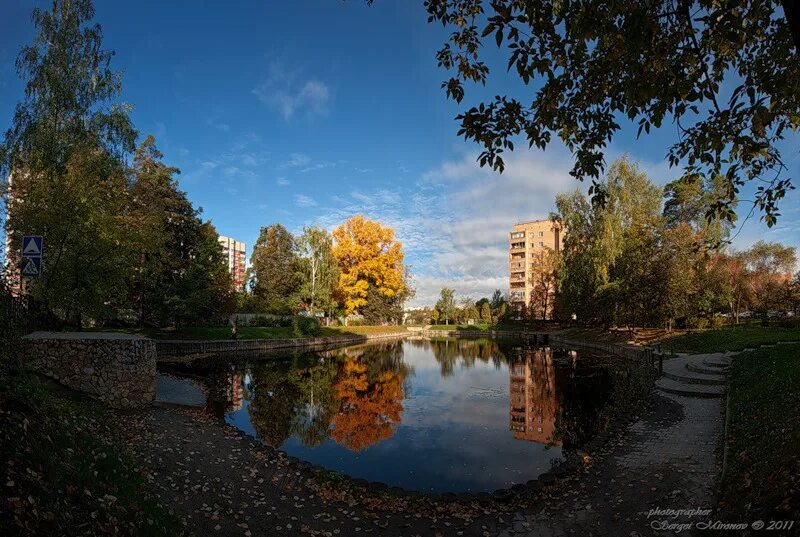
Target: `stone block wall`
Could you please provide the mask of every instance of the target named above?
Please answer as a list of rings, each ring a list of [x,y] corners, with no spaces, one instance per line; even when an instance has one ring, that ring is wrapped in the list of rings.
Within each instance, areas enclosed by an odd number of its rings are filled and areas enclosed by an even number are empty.
[[[149,405],[155,397],[156,349],[154,341],[145,338],[117,333],[47,332],[35,332],[23,338],[26,360],[34,370],[71,388],[88,394],[108,404],[111,408],[126,409]]]

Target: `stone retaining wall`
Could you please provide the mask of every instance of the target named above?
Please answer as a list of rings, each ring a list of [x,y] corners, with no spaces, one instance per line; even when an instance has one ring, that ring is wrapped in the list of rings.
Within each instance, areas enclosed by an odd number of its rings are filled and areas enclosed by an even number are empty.
[[[282,349],[293,348],[322,347],[349,345],[367,342],[371,340],[406,338],[410,332],[398,332],[386,334],[350,335],[305,338],[275,339],[223,340],[156,340],[156,349],[159,360],[192,358],[229,353],[244,353],[263,352]]]
[[[141,337],[115,333],[49,332],[35,332],[23,338],[26,361],[34,370],[71,388],[88,394],[106,403],[111,407],[120,409],[141,407],[151,404],[155,395],[156,349],[154,341]]]
[[[414,334],[429,337],[444,337],[467,338],[513,338],[536,339],[539,334],[531,332],[514,331],[492,330],[487,331],[473,330],[429,330],[424,329],[414,331]]]
[[[597,350],[612,354],[647,365],[654,365],[658,358],[652,347],[644,347],[601,342],[593,342],[581,340],[574,340],[562,337],[557,334],[552,334],[549,339],[551,345],[561,345],[569,348]]]

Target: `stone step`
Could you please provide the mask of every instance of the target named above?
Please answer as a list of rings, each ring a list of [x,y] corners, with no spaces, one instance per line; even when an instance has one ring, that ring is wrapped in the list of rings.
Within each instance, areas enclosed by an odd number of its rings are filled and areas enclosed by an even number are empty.
[[[706,366],[710,368],[726,369],[729,368],[732,362],[731,358],[723,355],[712,355],[703,358],[702,363]]]
[[[707,398],[716,398],[724,396],[725,392],[724,386],[718,385],[707,385],[693,384],[681,382],[668,378],[663,377],[656,380],[655,384],[657,389],[663,392],[690,397]]]
[[[665,377],[681,382],[693,384],[716,385],[726,385],[726,380],[724,374],[717,370],[706,372],[698,372],[688,369],[689,364],[697,361],[691,358],[677,358],[664,361],[662,372]]]
[[[727,368],[711,367],[706,366],[702,363],[702,359],[698,361],[691,361],[686,363],[686,369],[691,372],[698,373],[719,375],[727,373]]]

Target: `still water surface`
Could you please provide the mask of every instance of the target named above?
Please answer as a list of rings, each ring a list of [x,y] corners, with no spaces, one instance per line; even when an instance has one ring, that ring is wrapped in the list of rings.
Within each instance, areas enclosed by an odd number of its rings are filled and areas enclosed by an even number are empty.
[[[420,339],[367,344],[338,349],[210,366],[196,366],[192,373],[200,378],[199,400],[217,410],[229,424],[303,460],[356,477],[413,490],[430,491],[488,491],[533,479],[547,470],[569,450],[579,447],[607,426],[616,411],[637,403],[647,390],[646,371],[614,357],[546,347],[524,348],[519,342],[455,339],[428,340]],[[186,388],[168,377],[160,377],[158,392],[163,399]]]

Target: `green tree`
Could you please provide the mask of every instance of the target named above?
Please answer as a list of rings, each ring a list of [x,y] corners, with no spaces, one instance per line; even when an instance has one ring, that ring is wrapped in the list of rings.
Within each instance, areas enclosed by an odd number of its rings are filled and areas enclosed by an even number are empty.
[[[751,301],[751,307],[760,314],[765,322],[769,311],[773,309],[782,309],[782,291],[787,281],[791,279],[797,261],[795,248],[784,246],[779,243],[769,243],[762,241],[758,241],[744,254],[749,274],[749,281]]]
[[[251,258],[251,263],[253,270],[253,293],[263,311],[279,314],[289,314],[292,310],[292,301],[300,287],[301,281],[298,258],[296,252],[295,240],[291,233],[280,224],[274,224],[262,229],[253,250]]]
[[[440,298],[435,305],[435,309],[438,313],[438,320],[444,320],[446,325],[450,323],[448,322],[454,318],[456,311],[456,306],[454,296],[454,289],[443,288],[440,294]]]
[[[626,323],[633,324],[654,322],[660,303],[657,258],[662,221],[661,216],[661,192],[635,164],[624,158],[615,162],[610,168],[605,182],[597,186],[604,191],[605,204],[593,204],[578,191],[557,197],[557,218],[567,231],[558,278],[559,283],[558,308],[562,317],[570,317],[574,313],[579,320],[609,324]]]
[[[235,307],[235,294],[229,272],[218,239],[218,233],[210,222],[200,223],[192,240],[194,241],[189,248],[191,262],[186,266],[185,270],[164,289],[165,295],[161,299],[170,312],[169,318],[179,324],[206,320],[216,315],[231,313]]]
[[[211,243],[208,230],[199,217],[200,211],[194,208],[184,192],[179,189],[175,175],[181,171],[162,162],[163,156],[155,146],[155,138],[151,135],[142,142],[134,154],[131,193],[135,223],[141,230],[142,241],[139,245],[137,265],[130,288],[133,305],[138,309],[140,324],[166,325],[171,322],[205,318],[229,309],[232,298],[232,286],[222,254],[213,252],[218,246]],[[197,311],[191,312],[186,304],[181,304],[183,297],[198,307]],[[192,298],[181,296],[180,290],[185,290],[187,285],[192,288]],[[205,303],[199,300],[203,288],[207,290]],[[191,284],[183,280],[192,279]]]
[[[369,286],[366,297],[366,304],[362,306],[361,313],[368,324],[381,324],[388,323],[397,324],[402,320],[403,314],[403,304],[405,299],[401,296],[397,295],[390,297],[382,293],[374,286]]]
[[[480,314],[481,322],[485,324],[492,324],[492,314],[491,309],[488,300],[481,305]]]
[[[133,263],[131,243],[138,242],[131,235],[137,228],[128,229],[127,181],[121,157],[133,150],[136,134],[128,116],[128,107],[114,102],[121,90],[121,77],[109,67],[113,53],[102,49],[102,35],[99,25],[90,23],[95,11],[90,0],[54,0],[50,10],[34,9],[33,20],[37,33],[32,44],[23,48],[17,59],[17,70],[25,83],[25,99],[17,105],[12,123],[0,146],[0,175],[12,177],[7,193],[9,238],[11,251],[19,251],[22,234],[43,234],[46,244],[42,278],[30,286],[31,294],[44,303],[46,309],[61,316],[78,320],[85,315],[100,316],[106,306],[122,300]]]
[[[302,282],[298,291],[301,302],[312,314],[319,310],[330,314],[336,309],[337,305],[335,294],[339,276],[339,267],[333,255],[333,244],[331,235],[324,229],[317,227],[307,227],[297,241],[298,253],[300,260]]]
[[[709,212],[733,221],[738,191],[749,181],[765,181],[756,191],[755,204],[770,227],[776,220],[778,203],[791,186],[778,146],[786,131],[800,129],[800,103],[796,83],[800,76],[800,15],[792,2],[776,2],[716,2],[709,0],[640,2],[631,0],[609,3],[605,1],[559,2],[551,0],[441,0],[424,2],[430,20],[453,30],[447,43],[437,52],[438,65],[454,74],[442,85],[448,97],[460,103],[465,97],[465,83],[490,84],[490,67],[482,53],[484,39],[489,38],[503,51],[491,57],[531,89],[518,97],[501,94],[459,115],[459,134],[483,146],[478,163],[503,171],[503,151],[513,149],[516,136],[525,136],[528,145],[544,149],[557,135],[576,158],[571,174],[580,180],[588,176],[595,181],[590,193],[603,197],[597,182],[604,168],[604,152],[625,119],[638,125],[638,134],[661,127],[666,119],[678,126],[677,139],[667,152],[671,166],[684,166],[684,177],[723,175],[727,187],[706,207]]]
[[[497,312],[503,305],[507,303],[507,301],[504,296],[500,289],[496,289],[494,292],[490,301],[490,306],[493,312]]]

